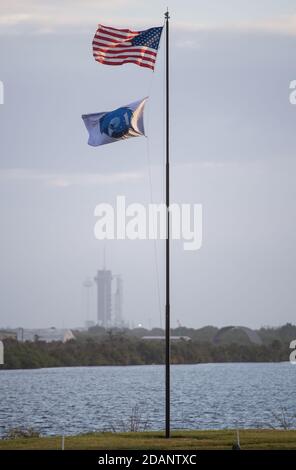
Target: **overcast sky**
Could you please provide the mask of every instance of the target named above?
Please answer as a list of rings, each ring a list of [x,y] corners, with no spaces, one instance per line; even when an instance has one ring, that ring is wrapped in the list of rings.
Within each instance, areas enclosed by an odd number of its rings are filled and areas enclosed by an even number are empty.
[[[176,202],[202,203],[203,207],[203,247],[197,252],[185,252],[180,241],[172,244],[172,323],[196,327],[212,324],[219,326],[233,324],[254,327],[295,322],[296,278],[295,234],[296,222],[296,166],[295,151],[296,107],[289,104],[289,82],[296,78],[295,58],[296,42],[296,6],[294,0],[188,0],[184,1],[88,0],[81,1],[2,0],[0,8],[0,79],[4,85],[4,104],[0,105],[0,213],[1,217],[0,250],[0,326],[79,326],[86,320],[86,294],[82,284],[87,275],[92,278],[103,263],[103,244],[94,238],[94,207],[101,202],[114,203],[117,195],[126,195],[128,202],[150,202],[149,165],[152,173],[152,200],[160,203],[163,198],[163,140],[164,52],[161,44],[155,72],[130,64],[120,67],[102,66],[92,59],[91,42],[98,23],[140,29],[163,24],[163,13],[168,5],[171,15],[171,122],[172,200]],[[159,308],[154,245],[151,241],[107,241],[107,265],[114,273],[122,275],[124,286],[124,317],[133,325],[159,326],[164,313],[164,247],[162,241],[157,244],[161,304]],[[144,97],[148,92],[150,96],[145,122],[148,139],[140,138],[96,148],[89,147],[81,114],[109,110]],[[93,287],[91,318],[95,320],[95,292]]]

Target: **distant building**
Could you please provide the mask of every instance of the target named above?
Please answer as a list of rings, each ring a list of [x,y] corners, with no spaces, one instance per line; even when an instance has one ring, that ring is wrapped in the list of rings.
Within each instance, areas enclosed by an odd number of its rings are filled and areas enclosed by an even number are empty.
[[[4,365],[4,346],[2,341],[0,339],[0,365]]]
[[[59,329],[52,327],[51,328],[41,329],[31,329],[17,328],[17,340],[21,342],[30,341],[32,342],[37,341],[43,341],[47,342],[60,341],[64,343],[72,339],[75,339],[75,337],[70,329]]]
[[[170,336],[170,340],[174,342],[179,341],[191,341],[191,338],[187,336]],[[163,341],[165,340],[165,336],[144,336],[140,339],[146,340]]]
[[[4,329],[6,330],[0,330],[0,341],[6,339],[17,339],[17,334],[14,330],[6,329],[8,330]]]
[[[122,308],[123,300],[123,282],[120,275],[113,275],[111,270],[103,269],[97,271],[97,275],[94,279],[97,287],[97,324],[105,328],[108,328],[112,326],[122,327],[124,324]]]
[[[117,275],[113,277],[116,281],[116,289],[114,295],[114,320],[115,326],[120,327],[124,326],[123,325],[122,307],[123,299],[123,290],[122,281],[121,276]]]
[[[94,279],[97,285],[97,322],[99,326],[103,326],[105,328],[111,326],[111,313],[112,309],[111,304],[111,290],[112,274],[110,270],[103,269],[97,271],[97,275]]]
[[[216,344],[227,343],[233,342],[237,336],[243,334],[239,341],[241,344],[244,340],[244,336],[246,341],[252,343],[262,346],[263,342],[257,331],[251,329],[247,327],[241,326],[227,326],[220,329],[213,338],[213,342]]]

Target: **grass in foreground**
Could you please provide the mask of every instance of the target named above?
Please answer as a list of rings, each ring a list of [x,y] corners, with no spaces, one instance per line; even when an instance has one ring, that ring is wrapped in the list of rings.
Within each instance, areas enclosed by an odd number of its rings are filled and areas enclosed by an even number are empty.
[[[117,449],[121,450],[125,449],[134,450],[181,450],[231,449],[236,437],[235,431],[231,430],[214,430],[212,431],[173,431],[171,439],[167,440],[163,437],[163,433],[159,432],[117,433],[94,433],[75,436],[69,436],[65,437],[65,450],[108,450]],[[268,430],[241,430],[240,434],[241,449],[275,450],[276,449],[296,449],[296,431]],[[28,438],[8,440],[0,440],[0,450],[57,450],[61,449],[61,437],[55,437]]]

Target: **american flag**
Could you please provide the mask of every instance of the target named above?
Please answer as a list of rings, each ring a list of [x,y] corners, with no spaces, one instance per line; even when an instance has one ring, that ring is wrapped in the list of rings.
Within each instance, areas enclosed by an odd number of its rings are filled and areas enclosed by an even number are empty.
[[[142,67],[146,67],[154,70],[159,43],[163,27],[156,27],[141,31],[131,31],[128,29],[117,29],[99,24],[93,40],[93,55],[95,60],[103,64],[112,65],[121,65],[125,63],[134,63]]]

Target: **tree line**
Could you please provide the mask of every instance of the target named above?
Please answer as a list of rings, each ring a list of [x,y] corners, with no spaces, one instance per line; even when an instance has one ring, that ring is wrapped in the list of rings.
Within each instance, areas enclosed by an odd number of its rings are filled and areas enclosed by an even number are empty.
[[[23,343],[12,339],[4,339],[5,355],[5,364],[0,367],[2,369],[19,369],[53,367],[119,365],[136,365],[163,364],[165,359],[165,346],[163,341],[145,340],[135,336],[118,333],[109,333],[95,337],[82,335],[78,335],[77,339],[66,342],[54,342],[48,343],[41,341]],[[223,344],[214,344],[209,341],[200,341],[192,339],[191,341],[183,341],[173,342],[171,346],[171,360],[172,364],[220,363],[225,362],[273,362],[288,361],[290,353],[289,342],[274,339],[262,345],[250,344],[241,344],[234,342]]]

